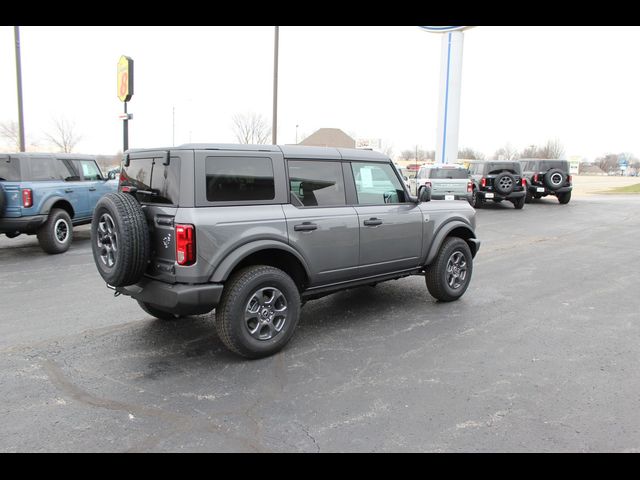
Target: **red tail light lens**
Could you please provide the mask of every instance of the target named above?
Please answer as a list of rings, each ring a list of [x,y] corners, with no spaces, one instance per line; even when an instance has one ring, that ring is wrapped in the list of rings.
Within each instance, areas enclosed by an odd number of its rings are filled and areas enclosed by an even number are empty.
[[[33,198],[32,189],[22,189],[22,195],[23,207],[25,208],[29,208],[33,206]]]
[[[482,177],[481,180],[481,187],[486,187],[486,178]]]
[[[537,183],[539,180],[539,175],[537,174],[536,173],[533,177],[533,181]]]
[[[195,263],[196,258],[195,235],[195,230],[193,225],[183,224],[177,224],[175,227],[176,249],[176,260],[179,265],[190,265]]]
[[[572,176],[570,175],[568,175],[567,180],[569,184],[572,184]]]
[[[526,189],[527,183],[526,185],[526,180],[524,177],[521,179],[521,183],[522,187],[525,187]]]
[[[470,193],[472,192],[473,185],[472,182],[468,182],[467,187],[467,192]]]

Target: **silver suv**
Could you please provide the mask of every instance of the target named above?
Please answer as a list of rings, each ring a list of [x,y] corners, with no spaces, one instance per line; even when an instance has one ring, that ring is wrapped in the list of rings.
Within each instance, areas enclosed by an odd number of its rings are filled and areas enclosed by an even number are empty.
[[[424,275],[429,292],[439,301],[454,301],[464,294],[471,279],[473,259],[481,244],[475,237],[475,211],[465,202],[428,202],[411,196],[390,158],[373,151],[293,146],[194,144],[167,149],[129,150],[123,159],[118,192],[104,196],[95,209],[91,231],[94,261],[101,276],[116,293],[133,297],[147,313],[162,320],[215,311],[215,325],[220,338],[230,350],[252,359],[274,354],[289,341],[298,322],[302,303],[340,290],[413,275]]]

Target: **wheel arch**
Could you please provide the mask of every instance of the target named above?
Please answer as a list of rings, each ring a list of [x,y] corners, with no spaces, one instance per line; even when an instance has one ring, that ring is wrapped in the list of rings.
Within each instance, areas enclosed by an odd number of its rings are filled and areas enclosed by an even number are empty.
[[[454,220],[442,226],[435,235],[435,236],[425,262],[425,266],[429,264],[433,261],[446,238],[451,237],[455,237],[462,238],[468,244],[472,254],[472,257],[475,257],[479,246],[475,234],[469,225],[459,220]]]
[[[288,245],[275,241],[255,241],[241,246],[227,256],[223,262],[217,267],[210,278],[210,282],[224,282],[236,271],[250,265],[268,265],[283,270],[294,280],[300,291],[304,290],[309,283],[310,274],[306,262],[300,253]]]
[[[70,202],[62,197],[53,197],[46,200],[40,210],[40,214],[49,214],[51,210],[55,208],[59,208],[65,210],[73,220],[75,212]]]

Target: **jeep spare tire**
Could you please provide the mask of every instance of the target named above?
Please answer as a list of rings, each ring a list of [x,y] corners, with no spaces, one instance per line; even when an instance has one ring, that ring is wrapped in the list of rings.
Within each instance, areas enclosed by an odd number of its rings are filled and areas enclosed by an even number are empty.
[[[511,174],[507,172],[502,173],[497,175],[494,179],[494,189],[499,193],[505,195],[509,194],[513,191],[515,183],[515,177]]]
[[[565,183],[566,179],[566,174],[561,170],[556,168],[554,169],[549,169],[544,176],[544,180],[545,184],[549,189],[554,191],[559,189]]]
[[[109,285],[120,287],[133,284],[140,280],[144,273],[148,264],[150,248],[149,232],[145,216],[138,201],[131,194],[121,193],[110,193],[103,196],[98,202],[94,210],[91,228],[91,239],[94,261],[101,276]]]

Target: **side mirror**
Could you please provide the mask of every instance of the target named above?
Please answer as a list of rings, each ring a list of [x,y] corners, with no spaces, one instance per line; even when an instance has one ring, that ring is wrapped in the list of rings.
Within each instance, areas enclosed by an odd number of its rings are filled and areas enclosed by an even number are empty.
[[[426,187],[421,190],[421,191],[419,195],[419,202],[429,202],[431,199],[431,189],[430,187]]]
[[[405,181],[408,181],[410,179],[406,176],[403,177]]]
[[[108,171],[108,176],[107,176],[109,180],[112,180],[116,178],[116,176],[115,172],[111,171],[109,173]]]

